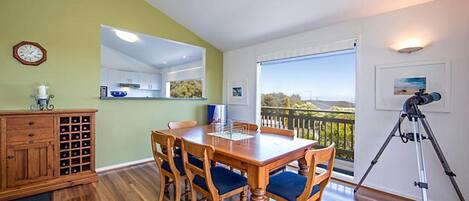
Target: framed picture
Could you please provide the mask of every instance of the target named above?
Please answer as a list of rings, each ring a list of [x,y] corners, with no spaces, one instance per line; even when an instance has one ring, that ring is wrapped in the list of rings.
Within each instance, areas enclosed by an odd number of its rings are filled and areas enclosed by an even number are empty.
[[[227,98],[228,104],[237,105],[247,105],[248,103],[247,84],[247,80],[241,80],[239,81],[228,81]]]
[[[375,95],[375,105],[377,110],[402,110],[402,106],[406,100],[420,90],[423,89],[428,93],[437,92],[443,96],[441,100],[430,104],[421,106],[422,111],[431,112],[450,112],[451,90],[451,72],[450,63],[447,61],[426,61],[424,62],[418,62],[384,65],[380,65],[376,66]]]

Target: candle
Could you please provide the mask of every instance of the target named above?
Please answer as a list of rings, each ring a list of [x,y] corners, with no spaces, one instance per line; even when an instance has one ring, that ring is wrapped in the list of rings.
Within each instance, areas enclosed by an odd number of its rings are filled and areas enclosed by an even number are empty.
[[[38,98],[46,98],[48,97],[47,93],[47,89],[48,87],[44,85],[40,85],[39,87],[38,85]]]

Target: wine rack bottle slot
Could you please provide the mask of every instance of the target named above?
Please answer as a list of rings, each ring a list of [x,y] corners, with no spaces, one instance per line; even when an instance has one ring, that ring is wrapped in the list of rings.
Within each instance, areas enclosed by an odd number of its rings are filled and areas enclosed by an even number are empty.
[[[82,141],[82,147],[89,147],[91,144],[92,143],[88,140],[84,140],[86,141]]]
[[[78,141],[76,142],[72,142],[71,146],[73,147],[71,148],[79,148],[80,146],[80,142]]]
[[[60,167],[66,167],[70,165],[70,161],[67,159],[62,159],[60,162]]]
[[[70,138],[69,134],[61,134],[60,137],[60,141],[69,141],[70,139]]]
[[[71,174],[70,173],[70,168],[61,168],[60,171],[60,175],[62,176]]]
[[[82,119],[82,123],[89,123],[91,118],[89,117],[91,116],[83,116]]]
[[[80,138],[80,134],[78,133],[73,133],[72,136],[72,140],[79,140]]]
[[[82,135],[82,139],[89,139],[90,137],[90,133],[88,132],[83,132]]]
[[[90,130],[90,126],[85,124],[83,125],[82,126],[82,131],[89,131]]]
[[[91,169],[89,164],[85,164],[87,165],[82,165],[82,171],[87,171]]]
[[[70,126],[66,125],[67,126],[60,126],[60,133],[65,133],[70,132]]]
[[[70,143],[68,142],[64,142],[60,143],[60,149],[62,150],[66,150],[70,149]]]
[[[72,125],[72,132],[79,132],[80,130],[80,125]]]
[[[87,149],[83,149],[82,151],[82,155],[89,155],[90,154],[90,150],[88,147]]]
[[[74,158],[71,160],[71,164],[74,165],[80,164],[80,158]]]
[[[72,150],[71,154],[72,156],[73,157],[81,155],[80,154],[80,150]]]
[[[70,118],[68,117],[60,117],[60,124],[69,124],[70,122]]]
[[[70,154],[68,150],[66,151],[61,151],[60,154],[60,158],[62,159],[67,158],[71,155]]]
[[[80,166],[75,166],[71,168],[72,170],[71,169],[72,174],[80,172],[81,170]]]
[[[71,117],[72,121],[72,123],[76,124],[74,123],[80,123],[81,121],[79,116],[74,116],[76,117]]]
[[[88,156],[82,158],[82,163],[87,163],[91,161],[90,157]]]

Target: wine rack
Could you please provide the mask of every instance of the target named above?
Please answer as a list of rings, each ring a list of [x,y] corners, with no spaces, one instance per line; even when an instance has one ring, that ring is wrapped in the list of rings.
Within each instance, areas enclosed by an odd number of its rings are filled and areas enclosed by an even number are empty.
[[[59,146],[60,150],[59,156],[60,168],[60,176],[67,176],[91,171],[92,163],[92,138],[91,140],[92,132],[92,116],[87,114],[85,115],[78,115],[74,114],[74,116],[61,116],[59,119],[59,136],[60,142]]]

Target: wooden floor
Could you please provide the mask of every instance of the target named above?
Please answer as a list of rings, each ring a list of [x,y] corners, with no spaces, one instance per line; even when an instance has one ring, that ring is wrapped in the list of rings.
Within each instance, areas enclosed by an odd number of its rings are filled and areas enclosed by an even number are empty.
[[[155,201],[159,193],[159,178],[156,166],[152,162],[144,164],[122,169],[107,172],[99,175],[99,182],[87,185],[83,185],[57,191],[53,192],[53,200],[56,201]],[[357,195],[354,195],[352,186],[341,182],[333,181],[328,185],[324,194],[323,201],[384,201],[399,201],[404,200],[393,196],[362,188]],[[228,201],[239,200],[239,197],[234,197]]]

